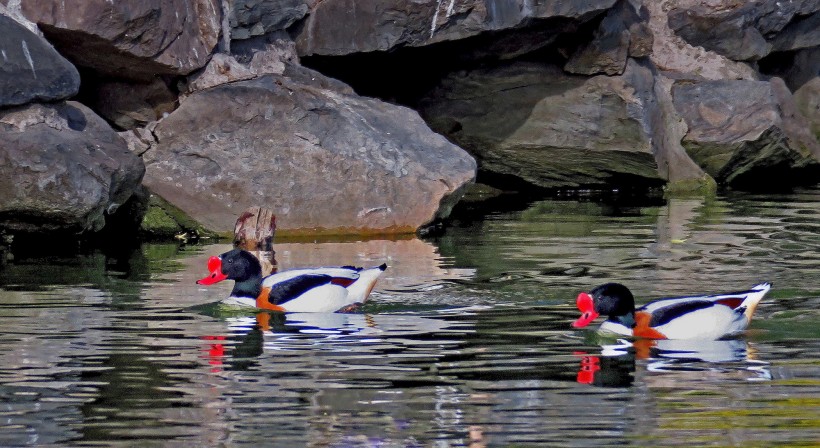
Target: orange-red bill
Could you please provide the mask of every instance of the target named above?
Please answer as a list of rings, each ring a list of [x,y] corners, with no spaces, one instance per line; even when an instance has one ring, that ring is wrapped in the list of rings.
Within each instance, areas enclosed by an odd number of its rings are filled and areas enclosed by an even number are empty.
[[[577,307],[582,313],[581,317],[571,325],[576,328],[581,328],[587,326],[600,315],[594,309],[594,302],[592,297],[586,293],[580,293],[577,298],[576,303]]]
[[[227,275],[224,274],[221,269],[222,263],[219,257],[214,256],[209,258],[207,265],[210,272],[209,275],[197,281],[196,283],[202,285],[211,285],[222,281],[227,279]]]

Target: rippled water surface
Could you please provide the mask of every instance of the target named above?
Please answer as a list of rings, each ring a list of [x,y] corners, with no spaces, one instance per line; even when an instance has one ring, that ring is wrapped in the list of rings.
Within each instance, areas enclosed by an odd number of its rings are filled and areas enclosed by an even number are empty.
[[[206,289],[193,283],[205,274],[206,257],[227,250],[227,245],[191,247],[147,244],[135,250],[97,251],[69,257],[19,257],[0,270],[0,446],[412,446],[778,446],[818,446],[820,432],[820,189],[781,195],[736,195],[714,199],[675,199],[658,206],[615,205],[595,200],[550,200],[533,203],[525,211],[493,214],[474,220],[461,219],[437,238],[350,242],[276,243],[277,259],[281,268],[335,264],[390,265],[361,314],[276,314],[228,311],[213,304],[229,293],[229,282]],[[601,339],[594,332],[571,329],[576,293],[614,279],[630,286],[641,302],[657,296],[744,289],[764,280],[774,284],[746,335],[738,339],[697,344],[666,341],[658,344]]]

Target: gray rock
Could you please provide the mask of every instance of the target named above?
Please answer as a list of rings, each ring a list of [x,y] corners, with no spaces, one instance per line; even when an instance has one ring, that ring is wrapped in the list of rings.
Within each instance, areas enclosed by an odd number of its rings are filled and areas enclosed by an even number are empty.
[[[222,232],[232,232],[236,220],[245,209],[254,206],[269,208],[277,215],[278,231],[286,233],[387,233],[413,231],[448,213],[464,188],[475,176],[475,161],[462,150],[431,131],[416,113],[409,109],[354,95],[345,89],[334,89],[335,82],[318,82],[325,77],[313,72],[314,81],[308,84],[281,75],[269,75],[215,87],[193,93],[170,115],[158,123],[155,130],[156,146],[144,154],[147,166],[145,185],[210,229]]]
[[[689,127],[683,144],[691,158],[721,184],[761,188],[761,178],[772,182],[787,175],[793,183],[816,182],[815,174],[820,171],[820,146],[809,130],[809,125],[798,111],[782,79],[774,78],[770,81],[723,80],[719,81],[684,81],[676,83],[672,89],[674,107]]]
[[[611,8],[618,0],[588,0],[574,1],[550,0],[535,2],[524,0],[459,0],[447,1],[365,0],[354,2],[343,0],[327,0],[314,3],[296,38],[299,55],[340,55],[363,52],[386,51],[405,46],[422,46],[440,42],[464,39],[505,30],[538,27],[539,22],[547,23],[546,19],[552,19],[545,28],[561,28],[557,22],[583,23]],[[503,57],[504,52],[518,53],[522,46],[534,49],[549,43],[549,37],[537,36],[545,42],[534,42],[531,34],[525,33],[517,38],[507,38],[494,53],[496,57]]]
[[[80,103],[68,102],[51,105],[36,104],[0,111],[0,189],[0,227],[16,231],[30,232],[61,231],[75,232],[99,230],[105,224],[105,215],[113,212],[130,197],[139,184],[144,172],[143,162],[128,150],[124,141],[99,117]]]
[[[220,53],[215,54],[204,68],[188,77],[187,81],[181,89],[185,95],[201,90],[228,83],[252,79],[267,74],[283,74],[286,69],[286,64],[298,59],[295,55],[292,42],[277,41],[271,44],[266,44],[245,54],[231,55]]]
[[[286,29],[305,16],[308,11],[308,3],[304,0],[234,0],[229,19],[231,30],[231,39],[240,40],[262,35]]]
[[[820,2],[816,2],[816,10],[810,16],[797,18],[773,37],[772,42],[773,51],[790,51],[815,47],[820,46]]]
[[[655,160],[651,140],[644,128],[644,113],[631,85],[622,77],[597,76],[592,78],[565,75],[559,68],[524,62],[503,67],[458,73],[448,76],[421,104],[421,113],[433,128],[472,153],[480,160],[481,168],[490,172],[515,176],[535,185],[548,188],[594,186],[599,187],[614,184],[662,184],[663,180]]]
[[[630,60],[623,76],[624,82],[633,89],[635,97],[631,99],[633,114],[642,124],[650,139],[660,177],[667,181],[665,189],[669,193],[698,191],[705,192],[715,191],[716,182],[707,174],[690,158],[680,143],[687,130],[686,125],[676,112],[672,100],[671,89],[673,81],[657,70],[653,64],[646,62],[640,63]]]
[[[45,35],[60,52],[76,64],[91,68],[101,73],[121,78],[151,80],[157,74],[187,74],[205,65],[218,41],[222,14],[219,0],[161,0],[150,2],[135,0],[84,0],[81,7],[69,7],[64,3],[28,1],[22,3],[21,9],[25,17],[39,25]]]
[[[820,45],[820,30],[817,26],[820,12],[820,3],[815,0],[798,0],[790,1],[768,0],[759,0],[750,2],[684,2],[670,11],[668,21],[671,28],[688,42],[737,60],[759,60],[773,51],[784,51]]]
[[[18,105],[38,100],[45,101],[53,101],[68,98],[76,94],[80,84],[79,74],[74,66],[56,52],[48,42],[7,16],[0,15],[0,88],[0,107]]]
[[[570,73],[590,75],[602,73],[610,75],[623,74],[628,56],[644,57],[651,53],[652,43],[652,35],[647,25],[648,13],[644,11],[637,10],[628,2],[620,2],[607,13],[595,33],[592,41],[575,52],[563,68]]]

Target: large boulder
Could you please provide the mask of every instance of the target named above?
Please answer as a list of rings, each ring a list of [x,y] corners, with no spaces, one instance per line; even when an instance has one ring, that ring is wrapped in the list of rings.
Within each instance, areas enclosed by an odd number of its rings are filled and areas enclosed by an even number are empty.
[[[99,117],[80,103],[68,102],[50,105],[34,104],[0,111],[0,227],[14,231],[29,232],[60,231],[75,232],[99,230],[105,224],[105,215],[113,212],[130,197],[139,184],[144,172],[144,166],[141,160],[129,151],[124,141]]]
[[[68,98],[76,94],[79,88],[80,80],[78,72],[74,66],[56,52],[48,42],[11,18],[0,14],[0,49],[2,49],[2,64],[0,64],[0,107],[24,104],[35,100],[52,101]]]
[[[781,79],[775,77],[770,81],[724,80],[716,81],[679,81],[671,88],[675,109],[689,127],[682,142],[690,157],[721,184],[751,188],[777,187],[782,183],[815,182],[820,171],[820,146],[810,131],[808,122],[798,111],[791,94]]]
[[[149,2],[137,0],[83,0],[80,7],[69,7],[64,3],[30,1],[22,2],[20,8],[24,16],[38,25],[49,40],[64,55],[77,64],[107,75],[125,78],[150,79],[157,74],[187,74],[205,65],[218,41],[221,27],[222,10],[220,0],[160,0]]]
[[[684,0],[676,4],[668,14],[669,26],[689,43],[714,51],[734,60],[759,60],[773,51],[788,51],[820,45],[820,4],[815,0],[796,0],[792,1],[762,0],[747,2],[705,2],[698,0]]]
[[[517,53],[538,48],[551,43],[550,37],[565,29],[560,24],[577,24],[586,22],[612,7],[618,0],[589,0],[571,1],[551,0],[536,2],[525,0],[500,1],[472,0],[441,1],[437,0],[366,0],[353,2],[348,0],[327,0],[314,3],[296,38],[299,55],[341,55],[377,51],[386,51],[406,46],[417,47],[445,41],[454,41],[510,29],[538,28],[539,20],[544,24],[543,32],[536,35],[524,32],[517,36],[494,37],[486,44],[495,46],[494,57],[503,57],[505,53]]]
[[[465,186],[475,178],[475,161],[465,152],[431,131],[413,110],[357,96],[342,84],[301,68],[290,67],[284,76],[273,74],[198,91],[188,96],[178,109],[159,122],[153,132],[157,142],[143,155],[147,166],[145,185],[211,230],[231,232],[239,215],[250,206],[268,207],[276,213],[279,233],[364,233],[413,231],[447,214]]]
[[[433,128],[472,153],[481,161],[481,169],[492,173],[516,176],[532,184],[546,188],[601,186],[616,184],[659,184],[664,182],[654,156],[651,138],[645,129],[641,100],[635,96],[635,89],[625,77],[596,76],[591,78],[567,75],[558,68],[541,64],[520,62],[502,67],[461,72],[450,75],[421,102],[421,113]],[[651,74],[648,84],[651,90]]]

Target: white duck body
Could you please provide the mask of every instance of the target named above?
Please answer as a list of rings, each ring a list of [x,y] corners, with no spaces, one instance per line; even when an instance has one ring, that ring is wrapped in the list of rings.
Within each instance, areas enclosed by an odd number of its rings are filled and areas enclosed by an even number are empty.
[[[364,303],[375,285],[376,281],[386,267],[386,265],[366,269],[349,267],[329,267],[296,269],[284,271],[265,277],[262,282],[262,287],[270,290],[269,297],[272,303],[275,302],[287,312],[334,312],[353,304]],[[256,299],[248,297],[236,297],[232,296],[222,301],[227,304],[252,307],[257,307]],[[294,286],[304,282],[313,282],[320,283],[295,295],[291,291],[295,290]],[[325,278],[324,282],[317,280]]]
[[[757,306],[772,286],[768,283],[761,283],[746,291],[712,295],[682,297],[658,300],[647,304],[635,310],[636,320],[642,313],[650,316],[649,330],[656,332],[666,339],[689,339],[714,340],[733,335],[746,329]],[[629,336],[638,335],[640,324],[633,329],[612,320],[607,320],[601,326],[599,330]]]

